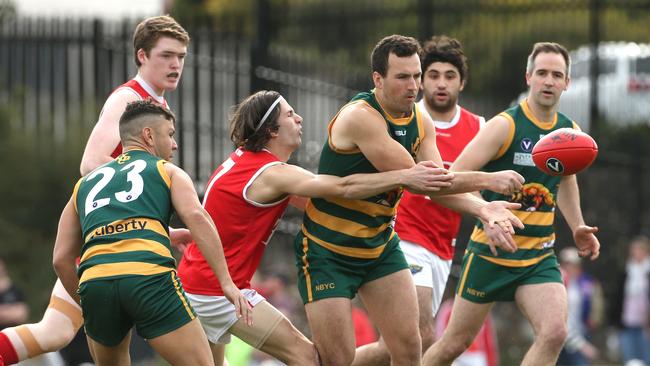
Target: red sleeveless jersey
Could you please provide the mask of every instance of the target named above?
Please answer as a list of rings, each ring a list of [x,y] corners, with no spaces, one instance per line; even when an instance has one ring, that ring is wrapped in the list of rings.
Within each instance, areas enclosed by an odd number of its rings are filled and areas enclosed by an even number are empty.
[[[430,200],[427,196],[412,194],[405,190],[403,196],[398,207],[395,229],[401,240],[408,241],[422,246],[442,259],[449,260],[453,258],[454,252],[455,238],[460,228],[461,215]],[[436,122],[436,143],[444,163],[445,168],[449,168],[465,147],[478,132],[484,120],[480,117],[458,106],[456,115],[451,122]],[[419,106],[421,111],[426,111],[421,101]]]
[[[247,190],[257,176],[270,166],[283,163],[268,151],[253,152],[237,149],[213,174],[209,181],[204,195],[203,206],[213,219],[221,239],[229,272],[235,285],[241,289],[250,287],[250,281],[262,258],[266,245],[289,202],[287,198],[271,204],[261,204],[249,200],[246,195]],[[185,290],[193,294],[216,296],[222,296],[223,292],[215,275],[195,243],[191,243],[184,253],[178,271]]]
[[[111,95],[116,92],[120,90],[125,88],[130,90],[136,94],[143,100],[149,98],[157,102],[162,104],[165,108],[170,109],[164,97],[161,102],[160,98],[153,95],[148,91],[147,91],[143,85],[144,81],[138,77],[135,78],[130,80],[120,86],[113,91]],[[112,158],[116,158],[118,156],[122,153],[122,146],[119,142],[117,146],[114,150],[111,155]]]

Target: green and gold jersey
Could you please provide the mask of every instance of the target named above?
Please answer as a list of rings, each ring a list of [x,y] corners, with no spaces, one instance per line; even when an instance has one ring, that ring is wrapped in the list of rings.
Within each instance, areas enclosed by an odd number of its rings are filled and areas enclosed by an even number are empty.
[[[113,278],[135,275],[149,275],[162,273],[174,270],[176,264],[171,252],[168,227],[172,209],[170,191],[170,179],[164,167],[166,161],[141,150],[130,150],[120,155],[114,160],[98,168],[78,181],[73,194],[73,201],[80,220],[84,240],[78,274],[81,283],[91,280]]]
[[[370,259],[379,257],[389,240],[398,240],[393,228],[393,221],[398,203],[403,189],[396,189],[365,199],[358,200],[337,198],[311,199],[306,206],[302,230],[305,236],[322,246],[336,253],[350,257]],[[384,117],[387,130],[390,136],[399,143],[415,158],[421,140],[425,135],[417,107],[415,106],[409,116],[397,119],[387,114],[377,100],[374,92],[365,92],[355,96],[348,105],[359,103],[364,103],[376,110]],[[336,148],[331,141],[331,129],[337,118],[338,113],[328,125],[328,138],[323,148],[320,159],[318,173],[339,176],[346,176],[359,173],[374,173],[379,172],[359,149],[343,150]]]
[[[559,128],[579,128],[576,124],[563,114],[557,112],[553,121],[545,123],[539,121],[532,113],[524,99],[520,104],[501,113],[510,123],[510,130],[508,138],[498,152],[496,158],[488,163],[483,169],[486,173],[510,169],[516,171],[526,179],[521,192],[508,196],[489,191],[481,191],[482,195],[486,201],[503,200],[522,204],[521,209],[512,212],[525,224],[525,229],[516,229],[514,238],[519,250],[512,254],[498,249],[498,256],[494,257],[489,250],[487,237],[483,229],[482,223],[478,221],[471,236],[467,250],[481,256],[488,261],[505,266],[520,267],[533,265],[552,254],[555,237],[553,225],[557,194],[561,177],[547,175],[535,167],[531,153],[533,147],[541,137]]]

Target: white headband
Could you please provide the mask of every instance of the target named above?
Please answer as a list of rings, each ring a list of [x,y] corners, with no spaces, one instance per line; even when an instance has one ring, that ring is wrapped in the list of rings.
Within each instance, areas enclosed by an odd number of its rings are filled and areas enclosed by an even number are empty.
[[[280,95],[271,105],[263,116],[258,125],[256,126],[255,131],[256,132],[258,131],[261,126],[266,120],[269,116],[272,111],[275,107],[275,106],[284,98]]]

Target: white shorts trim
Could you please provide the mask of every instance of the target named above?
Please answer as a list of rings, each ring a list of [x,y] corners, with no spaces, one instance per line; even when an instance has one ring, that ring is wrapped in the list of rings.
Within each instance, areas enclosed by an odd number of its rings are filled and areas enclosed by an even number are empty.
[[[432,308],[434,317],[439,309],[442,299],[451,267],[452,260],[445,260],[421,246],[417,244],[407,241],[401,241],[400,246],[411,271],[415,285],[419,286],[432,288]]]
[[[214,344],[226,344],[230,342],[231,336],[228,331],[238,320],[235,313],[235,308],[233,304],[229,302],[225,296],[210,296],[193,294],[186,292],[188,298],[198,317],[206,335],[209,341]],[[241,291],[245,296],[251,306],[255,306],[266,299],[252,289],[242,289]]]

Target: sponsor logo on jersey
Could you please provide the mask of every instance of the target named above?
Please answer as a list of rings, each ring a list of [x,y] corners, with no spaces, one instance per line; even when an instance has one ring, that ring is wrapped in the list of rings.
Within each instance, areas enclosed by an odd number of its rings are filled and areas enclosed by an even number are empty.
[[[526,137],[521,140],[520,145],[521,149],[525,152],[529,152],[531,151],[533,147],[533,143],[531,139]]]
[[[125,154],[124,154],[117,156],[116,161],[119,163],[117,164],[122,164],[130,160],[130,156]]]
[[[517,153],[517,151],[514,155],[513,160],[513,164],[517,165],[526,166],[534,166],[534,161],[533,163],[532,155],[529,153]]]
[[[101,236],[110,235],[135,230],[144,230],[147,225],[147,220],[142,220],[133,219],[130,221],[122,221],[118,223],[113,223],[98,227],[94,231],[88,240]]]
[[[397,136],[406,136],[407,132],[406,130],[395,130],[394,133]]]

